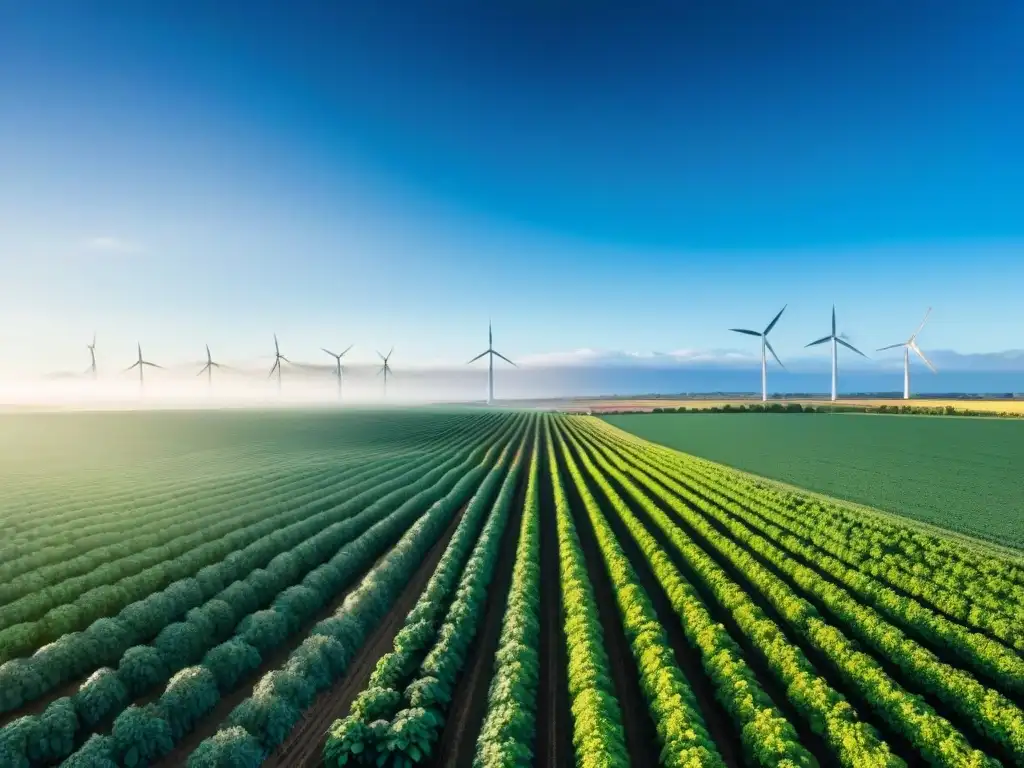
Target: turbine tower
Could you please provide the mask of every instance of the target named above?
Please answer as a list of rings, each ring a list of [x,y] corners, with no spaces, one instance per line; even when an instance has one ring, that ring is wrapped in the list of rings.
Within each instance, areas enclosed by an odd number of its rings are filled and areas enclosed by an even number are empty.
[[[139,368],[139,374],[140,388],[144,386],[144,370],[147,365],[154,368],[163,368],[160,365],[144,360],[141,349],[141,344],[138,342],[138,357],[135,363],[124,370],[129,371],[137,367]]]
[[[767,373],[766,350],[771,352],[773,356],[781,367],[785,368],[778,357],[767,338],[770,332],[776,324],[783,313],[787,305],[786,304],[768,325],[763,332],[758,332],[746,329],[730,329],[731,331],[761,338],[761,368],[762,390],[762,402],[767,402]]]
[[[835,401],[837,397],[838,357],[838,345],[842,345],[855,352],[863,357],[868,358],[862,352],[854,347],[836,333],[836,325],[835,308],[833,305],[832,314],[832,323],[830,335],[821,338],[806,345],[806,347],[810,347],[831,341],[832,365],[832,377],[831,400]]]
[[[272,378],[276,370],[277,376],[278,391],[281,392],[282,378],[282,368],[281,363],[282,361],[291,363],[289,359],[280,353],[278,340],[275,332],[274,336],[275,352],[275,361],[268,375],[268,378]]]
[[[935,368],[916,344],[916,338],[925,325],[932,309],[929,307],[921,323],[917,329],[907,341],[891,345],[881,348],[876,351],[882,351],[902,347],[904,350],[904,390],[903,399],[910,399],[910,350],[914,351],[933,373],[937,373]]]
[[[207,372],[208,386],[212,386],[212,369],[222,367],[219,363],[213,361],[209,347],[207,343],[206,347],[207,359],[207,363],[201,368],[197,374],[197,377]]]
[[[383,382],[384,388],[384,397],[386,397],[387,389],[387,380],[388,374],[392,372],[389,365],[389,360],[393,352],[393,346],[387,355],[382,355],[378,350],[377,354],[382,359],[383,364],[379,370],[377,375],[383,374],[384,378]]]
[[[352,349],[353,345],[351,345],[341,353],[337,354],[325,348],[321,348],[325,353],[336,359],[336,372],[338,391],[338,398],[341,399],[342,395],[342,370],[341,359],[346,353]]]
[[[514,367],[518,366],[500,353],[493,349],[493,334],[491,324],[489,320],[488,330],[489,338],[489,345],[487,349],[466,363],[470,364],[486,355],[489,357],[488,368],[488,390],[487,405],[493,404],[494,398],[494,388],[493,384],[494,372],[494,357],[496,356],[507,362]]]
[[[87,345],[87,347],[90,353],[91,361],[89,369],[94,380],[97,378],[97,371],[95,354],[96,340],[96,333],[94,332],[92,343]]]

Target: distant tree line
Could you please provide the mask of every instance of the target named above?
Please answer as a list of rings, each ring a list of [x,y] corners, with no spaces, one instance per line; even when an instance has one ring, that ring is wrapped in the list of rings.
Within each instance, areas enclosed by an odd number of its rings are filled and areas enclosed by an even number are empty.
[[[1024,412],[976,410],[955,407],[950,405],[934,407],[902,405],[833,405],[829,404],[813,405],[805,405],[798,403],[757,404],[726,404],[721,406],[703,407],[657,407],[649,411],[637,409],[601,410],[598,415],[621,415],[647,413],[657,414],[674,413],[837,413],[845,412],[858,413],[899,414],[939,416],[962,416],[1008,418],[1024,418]]]

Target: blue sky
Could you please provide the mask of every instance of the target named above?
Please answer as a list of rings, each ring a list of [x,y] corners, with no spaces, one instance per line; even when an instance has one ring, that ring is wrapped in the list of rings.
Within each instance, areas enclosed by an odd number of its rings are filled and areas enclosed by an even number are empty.
[[[936,307],[921,346],[970,353],[1019,348],[1024,276],[1024,109],[1019,88],[1024,79],[1023,6],[1018,2],[706,3],[518,2],[424,4],[417,10],[370,3],[151,3],[45,1],[0,7],[0,265],[0,341],[20,365],[74,367],[95,327],[105,359],[130,358],[138,337],[154,360],[196,359],[206,342],[233,360],[266,354],[274,330],[291,356],[316,359],[320,346],[355,344],[359,359],[395,344],[399,360],[460,362],[484,348],[487,317],[494,317],[497,349],[512,358],[578,349],[659,350],[750,348],[729,326],[760,327],[786,302],[790,305],[772,340],[784,361],[827,330],[831,304],[838,304],[840,325],[864,351],[905,338],[929,305]]]

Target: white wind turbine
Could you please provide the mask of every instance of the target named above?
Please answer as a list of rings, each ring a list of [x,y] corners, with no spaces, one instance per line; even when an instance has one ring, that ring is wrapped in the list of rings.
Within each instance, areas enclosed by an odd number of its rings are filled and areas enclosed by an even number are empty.
[[[275,361],[268,375],[268,378],[272,378],[276,370],[277,376],[278,391],[280,394],[282,382],[282,368],[281,361],[290,362],[285,356],[280,353],[278,340],[275,332],[274,336],[275,352]]]
[[[138,357],[135,363],[124,370],[129,371],[137,367],[139,368],[139,374],[140,388],[144,387],[144,370],[147,365],[154,368],[163,368],[160,365],[144,360],[141,350],[141,343],[138,343]]]
[[[87,345],[90,355],[91,361],[89,369],[94,380],[97,378],[97,370],[95,353],[96,341],[96,333],[94,332],[92,343]]]
[[[831,341],[832,365],[832,377],[831,400],[835,401],[837,397],[838,361],[837,345],[841,344],[849,349],[866,358],[867,356],[836,334],[836,325],[835,308],[833,305],[832,312],[832,323],[830,335],[821,338],[806,345],[806,347],[810,347]]]
[[[500,353],[493,349],[493,336],[491,324],[489,320],[489,345],[487,349],[466,363],[470,364],[486,355],[489,356],[488,371],[488,390],[487,405],[493,404],[494,398],[494,357],[496,356],[507,362],[514,367],[519,367]]]
[[[921,323],[917,329],[907,341],[891,345],[881,348],[876,351],[882,351],[902,347],[904,350],[904,399],[910,399],[910,350],[914,351],[933,373],[937,373],[936,369],[916,344],[916,338],[925,325],[932,309],[929,307]]]
[[[207,343],[206,347],[207,359],[206,364],[201,368],[197,374],[197,377],[207,372],[208,386],[212,387],[212,368],[221,368],[222,365],[212,360],[210,349]]]
[[[378,351],[377,353],[383,362],[382,366],[379,370],[377,375],[383,374],[383,394],[386,399],[387,392],[387,381],[389,373],[393,373],[389,365],[389,360],[393,353],[394,348],[392,347],[387,355],[383,355]]]
[[[325,353],[336,359],[336,372],[338,391],[338,398],[341,399],[342,395],[342,381],[343,371],[341,361],[342,357],[350,351],[354,345],[351,345],[339,354],[333,353],[332,351],[325,348],[321,348]]]
[[[785,368],[778,357],[767,338],[769,334],[785,310],[785,305],[768,325],[763,332],[758,332],[746,329],[730,329],[731,331],[761,338],[761,368],[762,390],[762,402],[767,402],[767,368],[766,351],[770,351],[773,356],[781,367]]]

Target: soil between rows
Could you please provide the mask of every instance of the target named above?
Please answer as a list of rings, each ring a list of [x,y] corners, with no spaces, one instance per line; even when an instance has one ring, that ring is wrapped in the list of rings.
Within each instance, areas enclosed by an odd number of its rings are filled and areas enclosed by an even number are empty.
[[[234,690],[222,697],[214,710],[202,718],[197,728],[178,744],[174,750],[154,765],[168,767],[185,765],[189,756],[202,741],[215,733],[233,709],[252,694],[254,687],[265,674],[283,665],[291,654],[308,636],[317,623],[332,616],[352,591],[356,589],[364,576],[381,558],[356,578],[349,589],[344,590],[317,614],[309,620],[284,644],[266,657],[258,669],[246,676]],[[412,599],[413,604],[437,563],[465,510],[464,505],[455,515],[439,541],[431,549],[410,583],[419,583],[419,589]],[[404,591],[390,614],[381,622],[350,664],[346,679],[350,678],[360,661],[367,646],[371,644],[382,629],[388,627],[396,610],[401,607],[406,596]],[[340,687],[336,686],[321,695],[295,728],[287,741],[272,755],[266,764],[272,764],[276,755],[292,740],[296,732],[307,728],[311,713],[315,712],[321,699]],[[412,603],[401,614],[388,642],[392,640]],[[385,651],[381,651],[370,662],[366,675],[367,679],[377,660]],[[300,765],[289,758],[283,765]],[[317,732],[317,738],[322,743],[323,732]],[[325,731],[332,719],[320,731]],[[391,547],[381,557],[386,557]],[[320,756],[317,749],[316,754],[318,761]]]
[[[462,505],[439,540],[429,551],[419,567],[405,586],[389,612],[377,625],[351,660],[343,678],[330,688],[320,693],[298,722],[282,745],[269,756],[264,765],[273,768],[294,768],[322,765],[322,753],[327,730],[334,721],[349,714],[351,704],[367,684],[379,659],[392,649],[395,637],[402,628],[405,618],[415,605],[440,560],[463,516],[467,505]]]
[[[542,441],[539,470],[540,490],[540,641],[539,653],[540,671],[538,690],[535,765],[539,768],[563,768],[574,763],[571,738],[573,726],[569,701],[567,678],[567,650],[564,629],[565,623],[563,605],[556,517],[551,473],[558,469],[549,465],[546,441]]]

